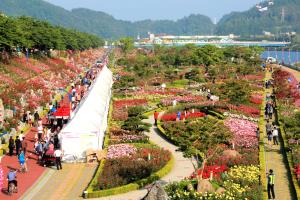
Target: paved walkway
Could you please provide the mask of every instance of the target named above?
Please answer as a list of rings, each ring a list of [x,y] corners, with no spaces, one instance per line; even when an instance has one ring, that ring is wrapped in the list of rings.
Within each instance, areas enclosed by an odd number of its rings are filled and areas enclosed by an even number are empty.
[[[173,154],[175,162],[172,171],[167,175],[161,179],[162,184],[166,184],[172,182],[179,181],[189,176],[194,172],[194,168],[191,161],[188,159],[183,157],[183,156],[182,152],[176,150],[178,149],[178,148],[164,139],[159,133],[159,132],[156,127],[152,126],[149,133],[146,133],[151,141],[152,142],[161,147],[168,150]],[[107,197],[99,198],[99,200],[139,200],[143,198],[147,194],[147,190],[145,189],[141,189],[143,190],[139,190],[130,192],[123,194]],[[151,124],[154,124],[154,119],[152,115],[150,118],[145,120],[145,122],[147,122]]]
[[[264,144],[265,142],[265,147],[266,171],[273,168],[275,175],[275,193],[276,199],[283,200],[290,200],[295,199],[294,194],[291,187],[291,177],[290,177],[287,169],[288,167],[286,164],[285,158],[283,153],[283,143],[281,139],[279,139],[281,145],[268,145],[267,137],[265,134]],[[267,80],[271,78],[271,73],[267,72],[266,76]],[[266,93],[272,93],[272,89],[266,89]],[[272,121],[271,119],[270,122],[271,124],[274,120],[274,116]],[[264,121],[264,126],[262,127],[265,127],[266,121]],[[272,143],[273,144],[273,140]]]
[[[54,167],[46,172],[33,187],[24,194],[21,198],[23,200],[41,200],[39,199],[48,200],[54,199],[57,200],[69,200],[82,199],[82,193],[92,178],[98,165],[94,164],[92,165],[88,165],[85,163],[78,163],[76,164],[63,164],[63,170],[57,171]]]
[[[10,169],[20,169],[20,165],[18,161],[17,156],[15,155],[11,157],[9,156],[5,156],[2,158],[1,165],[3,169],[4,173],[4,188],[3,188],[1,193],[0,194],[0,199],[17,199],[27,190],[33,185],[38,178],[42,175],[45,170],[46,169],[38,164],[37,163],[37,156],[33,153],[34,145],[34,141],[35,141],[34,137],[36,133],[36,128],[32,128],[27,132],[26,137],[26,139],[28,143],[28,149],[26,155],[27,159],[28,157],[27,164],[29,172],[25,173],[17,173],[18,181],[18,193],[11,195],[13,196],[8,196],[6,192],[7,192],[7,184],[6,177]]]

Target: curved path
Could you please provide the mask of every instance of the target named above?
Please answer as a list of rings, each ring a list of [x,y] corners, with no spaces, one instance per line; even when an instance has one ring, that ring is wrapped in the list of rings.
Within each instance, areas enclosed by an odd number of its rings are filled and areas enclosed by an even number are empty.
[[[166,184],[172,182],[179,181],[189,176],[194,172],[194,168],[192,163],[190,159],[186,158],[184,158],[182,152],[176,150],[179,148],[175,146],[164,139],[159,133],[158,129],[154,126],[152,125],[152,126],[149,133],[146,133],[151,141],[152,142],[161,147],[168,150],[173,154],[175,163],[173,168],[170,173],[165,176],[161,179],[161,184]],[[134,191],[123,194],[112,196],[100,198],[97,199],[104,200],[139,200],[143,198],[147,193],[147,189],[143,189],[135,191]],[[154,123],[154,119],[153,116],[151,116],[147,119],[143,121],[147,122],[151,124],[155,124]]]

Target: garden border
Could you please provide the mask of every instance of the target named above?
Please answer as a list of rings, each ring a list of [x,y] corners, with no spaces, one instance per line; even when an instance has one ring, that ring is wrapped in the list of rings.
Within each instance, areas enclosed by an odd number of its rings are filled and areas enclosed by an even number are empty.
[[[292,181],[293,189],[298,200],[299,198],[300,200],[300,187],[295,174],[293,171],[294,171],[292,156],[291,152],[286,150],[290,147],[289,146],[286,139],[286,134],[283,123],[282,122],[281,116],[278,111],[278,108],[276,108],[275,111],[277,116],[276,117],[276,122],[279,126],[279,131],[280,131],[283,142],[283,150],[287,163],[286,163],[288,167],[288,172],[291,177]],[[277,102],[275,99],[276,104],[277,106]]]
[[[173,167],[175,162],[174,157],[172,153],[170,153],[171,157],[170,159],[165,166],[156,172],[153,173],[149,176],[145,178],[132,183],[126,185],[113,188],[104,190],[100,190],[94,191],[94,187],[97,183],[98,179],[100,176],[103,170],[106,159],[102,159],[100,162],[99,166],[95,173],[93,178],[84,192],[84,198],[96,198],[114,195],[121,194],[140,189],[146,185],[160,179],[166,175],[171,171]],[[104,141],[104,151],[107,151],[107,148],[109,144],[110,136],[109,138],[110,132],[110,124],[112,119],[113,105],[112,107],[113,98],[111,98],[109,113],[108,122],[108,127]],[[145,116],[149,116],[155,112],[155,110],[151,110],[146,113],[144,113]],[[157,147],[162,148],[160,147],[156,145]],[[152,144],[150,140],[150,144]]]
[[[266,134],[266,130],[264,124],[264,111],[266,100],[266,89],[264,89],[263,94],[263,99],[261,107],[259,123],[258,124],[260,130],[259,147],[259,155],[260,173],[260,179],[263,191],[262,190],[262,195],[263,199],[268,199],[267,188],[266,189],[267,184],[266,169],[265,148],[264,138]],[[266,79],[267,78],[263,79],[266,80]],[[266,73],[265,76],[266,78]]]
[[[148,177],[126,185],[118,187],[105,190],[93,191],[93,190],[92,186],[95,185],[96,178],[93,179],[93,183],[91,184],[90,185],[86,191],[86,198],[96,198],[114,195],[125,193],[136,190],[140,189],[146,185],[151,183],[162,178],[164,176],[168,174],[172,169],[174,165],[174,158],[172,154],[171,153],[171,158],[165,166],[158,171],[152,174]],[[103,169],[105,162],[105,158],[101,163],[99,168],[98,169],[97,174],[99,174],[100,175]]]

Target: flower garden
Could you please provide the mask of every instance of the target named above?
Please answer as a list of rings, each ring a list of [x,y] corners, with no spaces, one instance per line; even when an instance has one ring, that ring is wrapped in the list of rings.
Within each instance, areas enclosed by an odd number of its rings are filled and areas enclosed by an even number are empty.
[[[170,184],[165,187],[170,199],[262,199],[262,187],[260,178],[259,147],[259,140],[256,135],[263,99],[263,81],[264,75],[259,65],[259,60],[249,60],[246,55],[234,55],[242,59],[238,63],[226,57],[231,48],[206,50],[213,47],[189,49],[184,47],[176,48],[157,49],[155,54],[136,49],[128,55],[118,52],[113,55],[116,65],[112,69],[116,78],[113,88],[113,97],[111,105],[109,138],[106,143],[107,157],[104,163],[100,165],[97,174],[89,188],[89,197],[98,197],[121,193],[139,188],[152,181],[147,180],[140,184],[142,180],[163,169],[172,158],[170,152],[152,145],[145,134],[151,126],[143,121],[146,117],[142,113],[152,113],[155,109],[161,112],[158,128],[163,136],[172,143],[179,147],[186,157],[196,160],[195,172],[181,182]],[[187,51],[202,59],[203,63],[198,65],[196,61],[189,63],[188,57],[182,58],[183,55],[189,55]],[[219,55],[210,63],[205,61],[199,51],[204,51],[208,57]],[[207,97],[208,93],[214,95],[214,100]],[[255,51],[257,50],[245,47],[245,51]],[[182,116],[178,120],[177,115],[180,110]],[[178,62],[173,62],[174,55]],[[214,52],[213,56],[209,52]]]
[[[106,53],[103,49],[91,49],[86,51],[76,52],[67,51],[53,52],[53,56],[36,59],[31,56],[28,60],[23,57],[14,57],[4,64],[5,63],[0,63],[1,78],[0,81],[0,137],[0,154],[1,158],[5,154],[8,144],[8,138],[10,135],[14,137],[22,131],[26,132],[30,128],[22,120],[22,113],[29,111],[33,113],[35,111],[39,111],[42,117],[42,112],[46,105],[52,102],[59,100],[60,96],[65,94],[59,92],[58,89],[63,90],[67,90],[68,86],[77,81],[79,75],[87,69]],[[6,178],[7,174],[4,174],[4,170],[0,163],[0,188],[6,188],[7,183]]]
[[[287,156],[289,164],[290,169],[293,173],[293,180],[297,195],[300,195],[300,160],[299,131],[300,123],[299,125],[300,114],[299,110],[300,104],[300,92],[297,86],[298,83],[294,75],[286,71],[280,70],[282,69],[277,69],[273,74],[274,83],[275,87],[275,95],[277,100],[278,112],[278,121],[284,141],[285,148],[287,149]]]
[[[89,50],[77,53],[75,52],[59,52],[61,57],[37,59],[29,58],[28,60],[24,57],[11,59],[9,63],[6,64],[0,63],[0,98],[2,101],[5,111],[4,113],[5,117],[5,124],[3,119],[0,121],[1,129],[9,132],[13,128],[21,127],[19,119],[21,119],[22,112],[27,111],[33,111],[37,109],[40,109],[53,100],[54,100],[54,96],[60,93],[59,89],[65,89],[73,82],[77,81],[78,75],[90,66],[89,65],[103,55],[104,49],[99,50]],[[57,52],[53,52],[53,54],[57,54]]]

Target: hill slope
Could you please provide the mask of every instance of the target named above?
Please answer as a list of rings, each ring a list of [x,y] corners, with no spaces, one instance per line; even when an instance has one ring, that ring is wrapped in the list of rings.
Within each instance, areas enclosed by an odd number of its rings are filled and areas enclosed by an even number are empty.
[[[218,34],[227,34],[232,33],[245,36],[255,34],[261,34],[265,31],[269,31],[273,33],[278,33],[282,32],[293,31],[300,32],[300,0],[273,0],[274,5],[269,5],[267,1],[261,4],[262,8],[268,7],[267,11],[260,12],[256,7],[254,7],[244,12],[234,12],[230,14],[226,15],[221,19],[217,25],[216,32]],[[282,22],[282,12],[284,9],[284,19]]]
[[[208,34],[211,34],[214,29],[214,25],[208,17],[201,15],[192,15],[176,21],[166,20],[155,20],[157,21],[147,20],[133,22],[118,20],[111,16],[103,12],[88,10],[90,9],[76,9],[69,11],[41,0],[1,0],[0,11],[1,11],[10,16],[20,16],[22,15],[31,16],[39,19],[48,21],[53,24],[78,29],[78,30],[96,34],[107,39],[128,36],[136,36],[139,34],[143,36],[147,35],[147,32],[162,33],[181,35]]]

